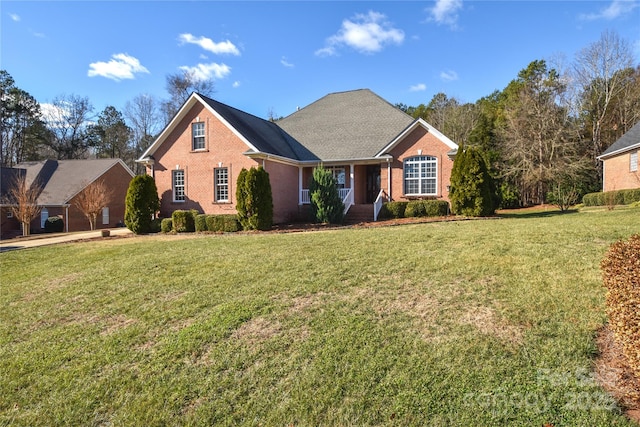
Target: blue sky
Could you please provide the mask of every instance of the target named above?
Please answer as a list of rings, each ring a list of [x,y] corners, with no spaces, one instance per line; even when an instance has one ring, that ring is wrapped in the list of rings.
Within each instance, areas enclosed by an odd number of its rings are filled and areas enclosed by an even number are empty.
[[[165,77],[186,67],[215,80],[215,99],[264,118],[271,112],[283,117],[331,92],[368,88],[392,103],[425,104],[439,91],[471,103],[502,88],[533,60],[562,58],[565,66],[571,63],[577,51],[598,40],[604,30],[614,30],[634,47],[636,63],[640,63],[640,0],[572,1],[483,1],[461,0],[417,1],[261,1],[257,2],[241,1],[5,1],[0,2],[1,26],[0,67],[8,71],[18,86],[44,104],[63,94],[89,97],[97,114],[110,104],[122,111],[126,102],[141,94],[152,94],[159,99],[166,98]]]

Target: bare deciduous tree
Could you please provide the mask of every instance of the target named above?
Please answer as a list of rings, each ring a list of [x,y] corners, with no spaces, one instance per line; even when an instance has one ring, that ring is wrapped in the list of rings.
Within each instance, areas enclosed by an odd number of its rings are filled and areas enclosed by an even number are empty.
[[[103,181],[94,181],[94,182],[85,187],[84,190],[77,195],[74,202],[75,206],[86,216],[90,223],[90,229],[95,230],[98,216],[101,212],[103,208],[107,207],[112,197],[112,192]]]
[[[22,227],[23,236],[30,236],[30,222],[41,212],[41,207],[36,203],[42,187],[37,183],[31,183],[31,185],[27,182],[26,175],[20,173],[14,180],[9,188],[8,193],[4,202],[8,205],[15,218],[21,223]]]
[[[146,94],[136,96],[133,100],[126,102],[124,114],[133,132],[134,158],[138,159],[151,143],[160,129],[161,123],[160,117],[159,104],[153,96]],[[138,174],[144,171],[144,167],[137,163],[128,164],[134,172]]]

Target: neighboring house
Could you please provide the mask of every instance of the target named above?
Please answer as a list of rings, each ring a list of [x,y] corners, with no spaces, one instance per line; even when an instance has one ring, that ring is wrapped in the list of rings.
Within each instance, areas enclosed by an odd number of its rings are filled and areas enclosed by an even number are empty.
[[[100,180],[105,183],[112,193],[109,205],[103,209],[97,220],[96,228],[105,228],[114,227],[124,222],[125,198],[129,183],[134,175],[121,159],[95,159],[91,160],[49,160],[21,163],[12,168],[2,168],[2,196],[6,195],[16,175],[25,174],[28,185],[37,185],[41,190],[36,203],[41,208],[40,215],[31,222],[31,232],[43,231],[47,217],[60,216],[64,221],[66,231],[81,231],[90,229],[89,221],[75,203],[82,191],[92,183]],[[6,203],[2,210],[2,234],[20,230],[20,224],[13,218],[8,218],[12,221],[4,221],[11,215]]]
[[[598,159],[603,162],[603,191],[610,191],[626,189],[640,188],[640,173],[638,167],[638,153],[640,149],[640,121],[608,148]]]
[[[199,94],[193,93],[165,129],[138,161],[146,165],[148,174],[154,176],[161,200],[161,216],[169,216],[177,209],[195,209],[204,213],[235,213],[235,184],[242,168],[261,166],[269,173],[273,196],[275,224],[302,219],[309,203],[309,186],[313,169],[321,164],[333,172],[347,210],[368,212],[369,219],[374,219],[374,201],[378,210],[382,201],[427,198],[448,200],[448,189],[453,161],[458,145],[421,119],[414,119],[369,90],[364,89],[330,94],[277,122],[267,121]]]

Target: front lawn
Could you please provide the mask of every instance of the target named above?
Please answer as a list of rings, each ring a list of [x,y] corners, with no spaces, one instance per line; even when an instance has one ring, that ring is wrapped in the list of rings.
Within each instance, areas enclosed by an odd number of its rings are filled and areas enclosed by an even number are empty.
[[[337,229],[311,233],[150,236],[70,244],[0,254],[0,425],[48,426],[57,425],[265,425],[520,425],[589,426],[632,425],[595,381],[592,368],[597,351],[594,337],[605,321],[599,262],[611,243],[640,231],[640,209],[609,211],[513,216],[501,219],[419,224],[377,228]]]

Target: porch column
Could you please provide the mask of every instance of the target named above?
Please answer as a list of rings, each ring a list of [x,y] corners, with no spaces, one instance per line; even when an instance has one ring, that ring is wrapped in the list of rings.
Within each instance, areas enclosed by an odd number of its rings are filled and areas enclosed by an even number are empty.
[[[299,166],[299,174],[298,191],[299,205],[302,205],[302,199],[303,179],[303,167],[301,166]]]
[[[355,189],[354,184],[355,186],[354,171],[354,164],[351,164],[349,165],[350,169],[350,186],[353,196],[354,200],[355,198]]]
[[[388,184],[387,182],[388,196],[390,202],[392,200],[391,181],[391,162],[388,158],[387,161],[387,178]]]
[[[69,205],[66,205],[65,208],[65,221],[66,231],[68,234],[69,230],[69,220],[68,222],[69,216]]]

